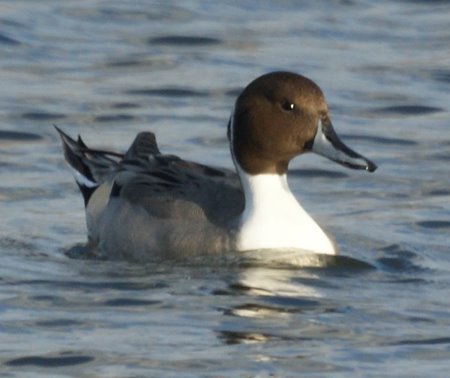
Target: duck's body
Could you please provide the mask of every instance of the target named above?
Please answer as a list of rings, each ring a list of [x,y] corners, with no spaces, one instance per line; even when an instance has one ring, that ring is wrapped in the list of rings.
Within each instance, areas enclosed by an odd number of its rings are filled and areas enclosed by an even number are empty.
[[[160,154],[153,133],[140,133],[124,155],[90,149],[79,139],[75,141],[59,130],[62,137],[66,159],[75,171],[75,177],[85,199],[89,241],[108,257],[145,261],[205,254],[212,254],[259,249],[296,249],[328,254],[337,253],[334,244],[302,207],[289,189],[286,176],[289,160],[304,152],[316,150],[321,154],[350,167],[372,171],[376,168],[374,164],[347,148],[337,137],[329,121],[325,101],[319,88],[310,80],[292,73],[279,72],[262,76],[250,84],[238,98],[228,129],[231,150],[237,173],[186,161],[174,156]]]

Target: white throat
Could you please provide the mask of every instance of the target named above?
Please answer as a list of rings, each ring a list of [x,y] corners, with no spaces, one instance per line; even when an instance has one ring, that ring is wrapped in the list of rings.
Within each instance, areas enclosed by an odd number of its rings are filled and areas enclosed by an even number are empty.
[[[286,175],[268,174],[250,175],[246,173],[236,164],[245,195],[245,209],[241,216],[237,247],[240,251],[262,249],[298,249],[327,254],[337,254],[333,243],[318,225],[301,206],[294,196],[289,188]]]

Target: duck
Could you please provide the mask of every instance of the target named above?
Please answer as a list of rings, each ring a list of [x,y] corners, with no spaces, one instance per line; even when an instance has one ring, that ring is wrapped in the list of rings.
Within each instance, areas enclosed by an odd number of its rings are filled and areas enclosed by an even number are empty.
[[[190,258],[195,256],[220,255],[250,251],[269,251],[275,255],[277,251],[288,250],[317,254],[336,255],[339,251],[334,241],[303,208],[290,189],[287,178],[289,164],[293,159],[306,153],[313,152],[348,168],[375,172],[376,164],[348,147],[338,136],[333,127],[323,92],[316,83],[304,76],[292,72],[278,71],[262,75],[248,84],[237,97],[227,126],[227,135],[235,170],[214,167],[162,153],[152,132],[139,132],[125,153],[89,148],[80,136],[75,140],[55,126],[61,138],[64,155],[84,199],[88,240],[87,244],[107,258],[140,261],[159,261],[172,258]]]

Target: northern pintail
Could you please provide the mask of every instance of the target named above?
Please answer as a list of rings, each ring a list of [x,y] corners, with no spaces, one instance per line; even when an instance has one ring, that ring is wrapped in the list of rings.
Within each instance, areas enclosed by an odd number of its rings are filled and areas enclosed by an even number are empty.
[[[88,148],[79,136],[77,142],[58,129],[62,139],[65,158],[71,167],[84,198],[89,242],[109,258],[148,261],[176,257],[267,249],[274,250],[289,249],[334,255],[338,252],[333,241],[301,206],[288,186],[287,175],[289,162],[298,155],[311,151],[350,168],[375,171],[375,164],[346,146],[338,137],[333,128],[322,91],[314,82],[303,76],[288,72],[273,72],[257,78],[244,89],[237,99],[228,126],[228,137],[231,153],[237,173],[183,160],[176,156],[163,154],[159,151],[154,134],[150,132],[139,133],[125,154]]]

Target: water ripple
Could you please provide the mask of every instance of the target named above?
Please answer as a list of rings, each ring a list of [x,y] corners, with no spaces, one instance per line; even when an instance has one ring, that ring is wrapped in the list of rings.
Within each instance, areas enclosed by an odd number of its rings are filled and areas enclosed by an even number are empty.
[[[140,105],[136,103],[130,102],[120,102],[118,103],[112,104],[111,107],[115,109],[127,109],[140,108]]]
[[[113,115],[105,115],[97,116],[94,118],[94,122],[104,123],[109,122],[121,122],[130,121],[135,119],[135,117],[129,114],[117,114]]]
[[[243,331],[227,330],[217,331],[219,339],[220,339],[227,345],[250,344],[256,344],[263,343],[267,342],[271,340],[281,339],[285,340],[288,338],[279,336],[272,335],[268,333]]]
[[[157,305],[162,303],[161,301],[151,300],[145,300],[126,298],[117,298],[109,300],[108,300],[102,303],[107,306],[119,307],[140,306],[138,307],[145,306],[152,306]]]
[[[38,121],[48,121],[62,119],[66,117],[66,115],[58,113],[38,112],[27,112],[22,114],[22,118],[29,120]]]
[[[5,362],[6,365],[18,367],[19,366],[34,366],[48,368],[55,368],[75,365],[84,364],[93,361],[94,359],[93,357],[84,355],[73,355],[67,356],[64,355],[55,357],[33,356],[28,356],[12,359]]]
[[[79,326],[84,324],[84,322],[71,319],[53,319],[49,320],[39,321],[35,322],[36,327],[37,326],[44,327],[49,327],[53,328],[54,327],[58,327],[65,328],[69,326]]]
[[[445,83],[450,83],[450,70],[446,69],[436,69],[431,72],[431,77],[436,81],[440,83],[444,82]]]
[[[408,339],[399,341],[395,343],[390,344],[392,345],[435,345],[446,344],[450,344],[450,337],[438,337],[440,338],[422,339]]]
[[[335,179],[344,178],[348,177],[349,175],[341,171],[335,171],[320,169],[292,169],[289,171],[289,175],[292,176],[311,178],[331,178]]]
[[[427,221],[422,221],[416,222],[416,225],[423,228],[432,229],[449,229],[450,231],[450,221],[444,220],[431,220]]]
[[[110,289],[119,291],[140,290],[138,291],[144,290],[159,289],[169,287],[169,284],[164,282],[154,282],[110,281],[91,282],[81,281],[70,281],[48,280],[24,280],[22,281],[15,281],[10,283],[13,285],[40,285],[52,287],[67,288],[76,288],[95,292],[99,290]],[[62,298],[44,295],[46,296],[39,295],[32,298],[32,299],[40,301],[58,301]]]
[[[26,141],[36,141],[41,140],[44,138],[42,136],[34,133],[17,131],[7,130],[0,131],[0,141],[17,141],[21,142]]]
[[[21,44],[20,42],[3,34],[0,34],[0,44],[12,46],[16,46]]]
[[[420,115],[430,114],[444,111],[444,109],[437,107],[422,105],[419,104],[415,105],[403,105],[391,106],[376,108],[371,111],[376,114],[391,115],[407,116]]]
[[[191,36],[171,35],[166,36],[156,37],[148,39],[148,43],[157,45],[178,46],[206,46],[217,45],[223,42],[219,39],[210,37],[198,36]]]
[[[416,253],[398,244],[392,244],[380,249],[385,255],[381,257],[376,260],[377,262],[383,270],[399,272],[414,272],[423,271],[424,268],[420,265],[415,263],[414,260],[418,257]]]

